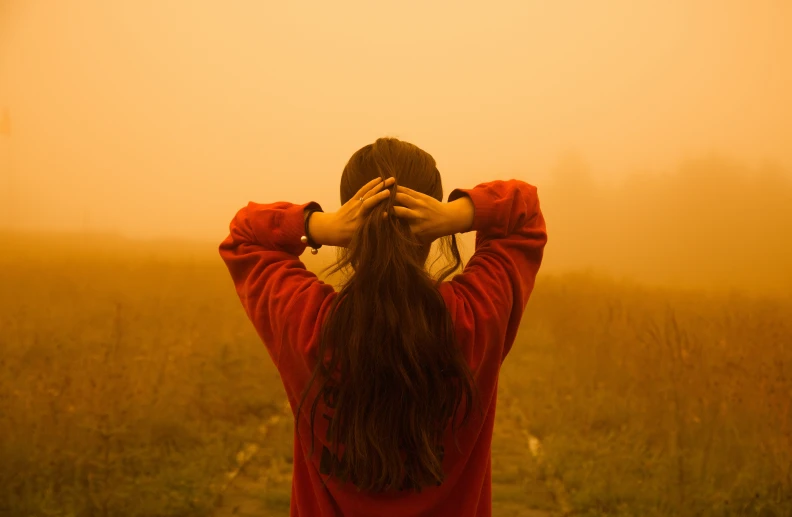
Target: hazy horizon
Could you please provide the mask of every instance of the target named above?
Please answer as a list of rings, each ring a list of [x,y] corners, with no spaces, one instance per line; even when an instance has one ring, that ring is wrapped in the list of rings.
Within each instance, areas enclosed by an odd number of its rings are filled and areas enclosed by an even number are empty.
[[[792,234],[792,34],[792,3],[769,0],[751,3],[733,1],[609,2],[500,2],[482,7],[472,3],[303,5],[174,1],[152,4],[123,1],[77,0],[59,2],[0,0],[0,228],[22,231],[69,232],[110,235],[157,241],[174,251],[187,239],[207,248],[226,236],[230,219],[246,202],[319,201],[327,211],[338,208],[338,183],[344,164],[356,150],[382,136],[396,136],[418,145],[436,157],[446,191],[495,179],[518,178],[537,185],[548,225],[545,271],[592,269],[664,284],[727,285],[782,291],[792,285],[792,251],[783,236]],[[473,246],[470,234],[464,238],[468,255]]]
[[[352,2],[343,6],[171,1],[155,4],[86,0],[52,3],[39,0],[0,0],[0,117],[9,116],[0,142],[5,226],[110,231],[136,237],[180,236],[210,240],[222,235],[234,210],[250,200],[318,201],[332,209],[338,205],[338,177],[352,152],[382,135],[399,136],[424,148],[436,157],[447,189],[496,178],[517,177],[543,186],[560,157],[574,151],[585,157],[596,180],[615,181],[631,173],[670,172],[687,159],[718,152],[754,168],[771,162],[788,172],[792,166],[792,36],[783,29],[792,23],[792,4],[784,2],[607,2],[608,9],[585,2],[498,2],[485,7],[474,4],[401,2],[393,5]]]

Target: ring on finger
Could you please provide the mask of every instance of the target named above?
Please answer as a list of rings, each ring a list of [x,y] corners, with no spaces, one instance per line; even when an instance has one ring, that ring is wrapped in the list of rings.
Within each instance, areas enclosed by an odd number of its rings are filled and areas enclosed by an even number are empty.
[[[360,197],[359,199],[361,203],[364,202],[364,197]]]

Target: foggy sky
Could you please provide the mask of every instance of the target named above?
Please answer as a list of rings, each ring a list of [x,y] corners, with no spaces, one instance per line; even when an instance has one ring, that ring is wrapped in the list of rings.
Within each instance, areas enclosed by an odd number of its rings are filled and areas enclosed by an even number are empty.
[[[542,186],[559,155],[574,151],[584,157],[597,178],[613,181],[630,173],[672,170],[683,159],[716,150],[752,166],[772,160],[790,170],[792,157],[792,2],[777,0],[556,1],[460,2],[297,2],[180,0],[0,0],[0,118],[5,108],[10,118],[10,135],[0,135],[2,222],[16,227],[116,231],[132,236],[221,239],[235,211],[248,201],[320,201],[327,211],[338,207],[338,176],[352,152],[380,136],[397,136],[424,148],[436,158],[447,190],[497,178],[516,177]]]

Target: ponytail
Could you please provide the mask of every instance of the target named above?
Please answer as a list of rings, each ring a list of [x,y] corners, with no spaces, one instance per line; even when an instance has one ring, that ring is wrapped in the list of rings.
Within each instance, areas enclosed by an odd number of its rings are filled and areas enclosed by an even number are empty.
[[[394,191],[390,198],[372,210],[340,257],[332,273],[350,267],[353,271],[334,300],[323,326],[315,369],[297,410],[298,417],[312,385],[316,383],[318,390],[310,408],[310,425],[313,438],[317,409],[322,402],[329,412],[328,446],[323,450],[322,463],[326,473],[344,482],[350,481],[363,490],[416,489],[441,484],[444,478],[442,462],[444,437],[449,424],[453,433],[468,420],[476,395],[475,380],[455,340],[453,322],[438,288],[439,283],[460,267],[461,260],[455,237],[445,237],[444,251],[452,256],[452,263],[434,280],[425,269],[426,251],[404,221],[396,218],[392,209],[395,199]]]

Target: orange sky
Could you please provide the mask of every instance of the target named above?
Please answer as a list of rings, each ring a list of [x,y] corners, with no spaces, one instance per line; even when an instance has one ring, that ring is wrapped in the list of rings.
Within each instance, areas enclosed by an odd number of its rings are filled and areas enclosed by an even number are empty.
[[[382,135],[399,136],[433,153],[445,178],[446,189],[500,177],[517,177],[540,185],[562,152],[578,150],[598,177],[613,180],[633,171],[671,170],[683,158],[717,150],[752,166],[771,160],[792,168],[792,2],[777,0],[556,1],[454,2],[294,2],[175,0],[148,2],[125,0],[0,0],[0,107],[10,114],[11,135],[0,135],[0,166],[4,221],[8,224],[59,229],[109,229],[136,236],[222,237],[235,210],[248,201],[317,200],[330,210],[338,206],[338,179],[344,163],[356,149]]]

